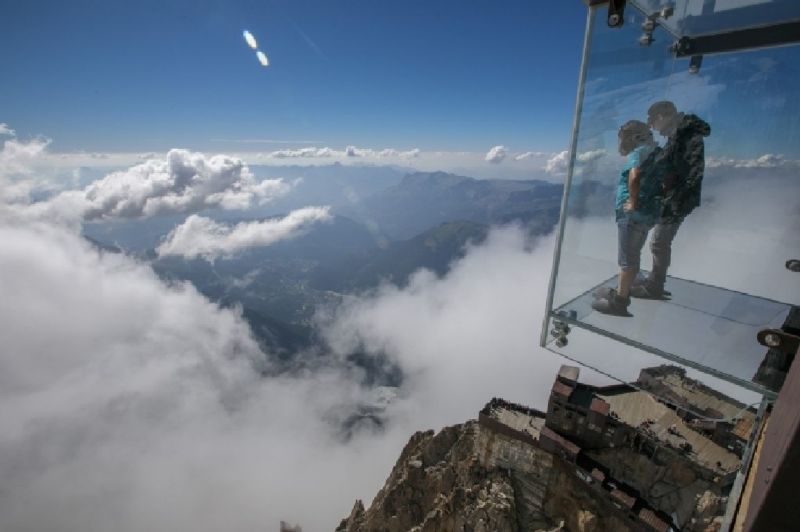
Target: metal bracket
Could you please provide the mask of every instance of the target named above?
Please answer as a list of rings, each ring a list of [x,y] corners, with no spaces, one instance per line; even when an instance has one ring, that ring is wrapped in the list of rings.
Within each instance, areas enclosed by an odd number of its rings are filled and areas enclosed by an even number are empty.
[[[779,329],[763,329],[757,335],[757,339],[760,344],[769,348],[778,350],[787,355],[794,355],[800,347],[800,337],[786,332]]]
[[[728,52],[790,44],[800,42],[800,21],[792,21],[764,26],[754,27],[721,33],[681,38],[673,44],[672,50],[677,58],[709,54]]]
[[[659,25],[657,21],[660,18],[665,20],[671,17],[674,13],[674,8],[672,5],[668,5],[656,12],[654,12],[647,16],[641,26],[643,33],[639,40],[639,44],[643,46],[648,46],[654,42],[653,34],[657,26]]]
[[[626,4],[626,0],[610,0],[609,2],[607,20],[608,26],[612,28],[621,28],[624,22],[624,11]]]
[[[691,74],[695,74],[699,73],[703,60],[703,55],[695,55],[690,58],[689,73]]]
[[[555,339],[555,343],[557,347],[562,348],[568,345],[567,335],[570,333],[571,329],[566,321],[559,320],[556,316],[553,319],[553,329],[549,332]],[[566,313],[560,310],[559,314],[567,318],[573,319],[573,320],[577,318],[577,313],[573,310]]]

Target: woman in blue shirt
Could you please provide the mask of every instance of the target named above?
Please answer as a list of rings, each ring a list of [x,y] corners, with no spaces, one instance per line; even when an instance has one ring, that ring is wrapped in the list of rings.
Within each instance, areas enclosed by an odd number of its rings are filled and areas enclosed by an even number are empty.
[[[631,119],[619,129],[619,154],[628,157],[619,177],[616,198],[616,219],[618,227],[618,262],[620,269],[618,288],[600,292],[592,305],[594,309],[607,314],[630,316],[627,310],[630,303],[630,288],[639,271],[641,251],[649,231],[656,222],[660,210],[662,173],[657,159],[658,149],[649,127],[643,122]]]

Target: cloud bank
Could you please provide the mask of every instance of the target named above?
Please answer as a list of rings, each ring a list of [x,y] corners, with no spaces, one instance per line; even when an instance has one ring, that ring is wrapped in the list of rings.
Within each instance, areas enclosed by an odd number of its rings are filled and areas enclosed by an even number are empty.
[[[760,168],[764,169],[771,168],[800,168],[800,161],[787,159],[783,155],[777,154],[765,154],[756,158],[750,159],[738,159],[727,157],[709,157],[706,162],[707,168],[749,168],[756,169]]]
[[[207,156],[203,154],[180,149],[173,149],[168,152],[165,159],[151,159],[123,171],[114,172],[78,191],[68,191],[37,207],[48,214],[76,217],[86,220],[148,217],[161,214],[178,213],[191,213],[211,208],[232,209],[244,209],[256,204],[264,203],[286,192],[290,186],[280,180],[257,181],[249,169],[241,159],[224,155]]]
[[[319,333],[331,344],[329,356],[297,374],[273,375],[268,353],[262,353],[238,312],[213,305],[189,284],[165,285],[148,266],[121,254],[99,252],[67,227],[19,215],[21,211],[0,209],[0,279],[6,280],[0,300],[0,397],[5,405],[0,411],[0,528],[72,532],[161,530],[236,531],[277,528],[280,520],[302,524],[306,531],[328,530],[348,513],[355,498],[371,499],[382,484],[406,441],[415,430],[432,428],[474,417],[479,407],[494,394],[528,403],[547,388],[536,384],[535,332],[550,254],[547,245],[530,252],[521,230],[510,229],[490,237],[486,247],[474,248],[444,279],[420,272],[405,291],[387,286],[321,318]],[[384,431],[359,430],[346,442],[341,439],[341,422],[374,400],[374,391],[363,387],[363,371],[345,362],[349,347],[362,341],[373,354],[386,350],[408,376],[397,400],[388,406]],[[540,371],[542,382],[552,379],[550,368]]]
[[[318,147],[308,147],[293,149],[276,150],[265,154],[265,158],[280,159],[290,159],[303,158],[307,159],[322,158],[363,158],[382,159],[391,158],[412,159],[417,157],[420,153],[419,149],[413,149],[404,151],[392,148],[388,148],[377,150],[369,148],[360,148],[351,145],[342,150],[338,150],[328,147],[316,148]]]
[[[270,376],[269,355],[261,352],[237,312],[218,308],[186,284],[167,286],[146,266],[123,255],[98,252],[72,232],[47,224],[0,219],[0,279],[12,279],[0,300],[0,330],[5,348],[0,351],[0,435],[0,477],[0,530],[55,530],[71,532],[163,530],[236,531],[276,528],[280,520],[301,524],[306,531],[329,530],[348,512],[355,498],[371,499],[385,479],[405,442],[415,430],[433,428],[475,417],[480,406],[493,395],[541,405],[558,361],[534,357],[550,244],[529,252],[522,232],[513,228],[492,235],[485,247],[475,248],[444,279],[420,271],[405,291],[388,286],[332,312],[320,331],[332,346],[328,364],[316,365],[297,375]],[[362,372],[341,362],[352,347],[362,343],[372,353],[387,352],[408,374],[398,399],[389,406],[384,432],[359,431],[348,441],[341,440],[340,423],[373,397],[361,384]]]
[[[169,233],[164,241],[156,250],[160,256],[181,256],[187,259],[202,257],[210,260],[220,257],[228,257],[249,248],[271,245],[276,242],[293,238],[308,230],[314,224],[332,219],[328,207],[306,207],[292,212],[285,217],[273,220],[242,222],[232,226],[218,223],[211,219],[197,215],[191,215],[184,222]]]
[[[541,240],[532,250],[523,230],[515,227],[492,231],[484,245],[470,248],[466,256],[452,265],[451,271],[441,278],[427,271],[418,271],[403,290],[387,284],[372,295],[351,300],[337,310],[335,318],[324,331],[334,352],[347,353],[357,349],[372,353],[383,352],[398,363],[409,377],[404,385],[409,398],[395,407],[420,425],[436,427],[473,418],[486,401],[495,396],[540,407],[545,406],[550,382],[560,361],[537,347],[552,252],[552,239]]]
[[[24,222],[0,209],[0,335],[5,343],[0,356],[0,479],[0,529],[77,532],[158,530],[241,531],[276,528],[280,520],[301,524],[306,531],[331,530],[349,511],[355,498],[371,499],[386,478],[403,445],[415,430],[437,428],[471,418],[492,395],[543,408],[557,366],[564,361],[537,348],[553,242],[549,237],[532,246],[522,230],[513,227],[492,231],[484,244],[473,248],[443,278],[422,270],[402,289],[389,285],[354,298],[320,317],[319,332],[330,351],[324,362],[292,375],[272,375],[269,354],[261,352],[238,312],[214,306],[188,284],[166,285],[145,265],[123,255],[98,252],[71,231],[41,222]],[[743,180],[706,189],[710,201],[690,216],[676,241],[673,270],[679,276],[704,279],[773,297],[798,296],[796,285],[780,286],[776,279],[788,279],[782,252],[798,248],[797,197],[782,181],[758,184]],[[341,420],[372,398],[359,370],[343,361],[352,350],[387,355],[402,368],[405,378],[396,400],[387,407],[385,432],[360,431],[345,443],[339,431]],[[615,267],[615,228],[611,218],[586,221],[599,227],[578,250]],[[598,350],[593,336],[584,350],[634,367],[619,343]]]
[[[351,412],[365,394],[357,378],[342,370],[320,370],[303,377],[264,377],[269,358],[260,352],[245,322],[235,312],[218,308],[188,285],[167,287],[145,266],[120,255],[98,253],[74,234],[46,224],[22,225],[0,222],[0,278],[10,280],[0,303],[0,332],[5,346],[0,352],[0,397],[5,405],[0,414],[0,475],[4,480],[0,495],[0,530],[57,530],[66,532],[168,530],[198,531],[275,529],[281,519],[305,524],[308,531],[330,529],[348,510],[354,497],[373,494],[399,451],[400,435],[389,441],[356,439],[344,446],[333,421],[339,411]]]
[[[522,161],[537,157],[542,157],[548,154],[541,152],[527,151],[519,154],[513,158],[517,161]]]

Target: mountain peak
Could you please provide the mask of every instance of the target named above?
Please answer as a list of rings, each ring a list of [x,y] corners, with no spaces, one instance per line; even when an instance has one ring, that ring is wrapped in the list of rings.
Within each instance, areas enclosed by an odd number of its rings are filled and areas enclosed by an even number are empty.
[[[466,182],[477,181],[473,178],[467,177],[440,171],[434,172],[417,172],[406,174],[399,185],[399,187],[418,186],[423,185],[426,187],[434,187],[444,189]]]

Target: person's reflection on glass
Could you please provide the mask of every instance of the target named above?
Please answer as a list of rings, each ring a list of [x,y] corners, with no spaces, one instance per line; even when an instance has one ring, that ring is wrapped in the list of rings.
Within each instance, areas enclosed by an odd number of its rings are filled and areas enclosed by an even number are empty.
[[[693,114],[679,113],[671,101],[660,101],[653,104],[648,111],[648,125],[668,139],[660,156],[665,168],[663,187],[663,203],[651,240],[651,248],[653,264],[651,273],[644,281],[633,286],[630,295],[634,297],[662,299],[670,294],[664,290],[668,269],[671,262],[671,247],[676,234],[685,217],[700,205],[701,191],[705,165],[704,154],[704,138],[710,134],[710,125]]]
[[[621,171],[617,188],[615,210],[618,232],[618,264],[620,268],[618,288],[602,289],[596,292],[592,307],[602,313],[624,316],[630,316],[627,310],[630,303],[629,290],[638,273],[642,248],[649,232],[659,215],[661,199],[662,172],[658,163],[660,150],[656,144],[649,126],[643,122],[636,120],[630,120],[619,129],[619,153],[628,158]]]

